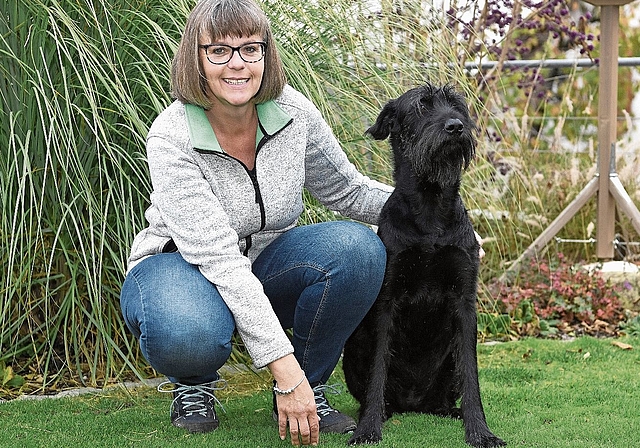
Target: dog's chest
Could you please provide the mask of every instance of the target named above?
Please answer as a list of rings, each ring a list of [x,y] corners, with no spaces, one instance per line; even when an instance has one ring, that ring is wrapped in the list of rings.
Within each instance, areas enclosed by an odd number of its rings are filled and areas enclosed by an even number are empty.
[[[456,333],[456,325],[454,317],[454,312],[451,308],[452,302],[426,300],[415,302],[405,302],[395,309],[394,320],[401,325],[395,325],[390,329],[389,340],[394,349],[396,360],[404,359],[413,364],[422,360],[427,360],[435,347],[442,347],[450,344]]]
[[[406,295],[419,294],[445,286],[450,286],[451,282],[455,283],[455,278],[460,275],[460,270],[464,270],[473,263],[469,254],[470,249],[448,244],[436,245],[427,242],[421,244],[413,245],[396,252],[388,252],[387,274],[386,279],[390,282],[388,286],[397,292],[402,290]]]

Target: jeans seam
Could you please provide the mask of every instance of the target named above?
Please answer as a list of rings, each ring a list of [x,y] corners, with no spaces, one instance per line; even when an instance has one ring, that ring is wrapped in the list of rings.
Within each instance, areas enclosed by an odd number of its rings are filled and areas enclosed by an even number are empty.
[[[305,368],[308,362],[308,354],[311,346],[311,342],[315,336],[315,330],[320,317],[324,311],[327,295],[331,285],[331,277],[328,270],[323,269],[318,266],[314,266],[305,262],[299,266],[309,267],[315,269],[323,274],[325,286],[315,314],[308,334],[302,359],[303,369]]]
[[[274,279],[280,275],[298,268],[311,268],[321,273],[324,277],[325,286],[310,328],[305,345],[304,351],[301,358],[301,368],[305,369],[308,361],[308,355],[311,344],[310,342],[315,335],[314,331],[322,313],[323,313],[328,291],[331,285],[331,277],[329,274],[329,270],[323,268],[319,265],[305,262],[290,266],[286,269],[275,272],[269,276],[264,278],[263,283]]]
[[[141,340],[144,333],[146,340],[146,353],[147,361],[151,364],[150,358],[152,358],[148,336],[147,325],[147,316],[145,302],[143,299],[143,290],[137,276],[134,268],[131,274],[132,279],[134,280],[139,292],[140,308],[141,316],[137,317],[143,322],[139,322],[140,328],[139,326],[140,335],[138,339]]]
[[[311,268],[316,270],[327,276],[328,271],[320,266],[310,263],[305,262],[290,266],[286,269],[277,271],[272,273],[272,274],[260,281],[263,283],[270,281],[279,276],[287,272],[300,268]]]

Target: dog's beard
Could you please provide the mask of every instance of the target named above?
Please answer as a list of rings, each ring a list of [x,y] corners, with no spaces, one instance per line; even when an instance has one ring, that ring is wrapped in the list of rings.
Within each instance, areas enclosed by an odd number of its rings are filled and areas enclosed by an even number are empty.
[[[405,156],[411,163],[412,168],[417,177],[423,181],[435,183],[443,187],[455,186],[459,183],[462,171],[467,168],[475,153],[473,143],[464,139],[453,142],[446,139],[439,141],[435,141],[430,138],[424,138],[419,140],[414,144],[410,145],[405,151]]]
[[[441,160],[437,162],[422,163],[417,160],[413,160],[412,163],[414,172],[420,180],[440,185],[442,187],[456,186],[460,181],[462,169],[462,165],[451,160]]]

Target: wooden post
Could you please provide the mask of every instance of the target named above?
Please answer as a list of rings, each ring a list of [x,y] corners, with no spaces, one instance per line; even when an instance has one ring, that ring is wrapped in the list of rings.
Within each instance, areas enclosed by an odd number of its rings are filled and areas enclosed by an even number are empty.
[[[611,151],[617,143],[617,119],[619,16],[620,6],[630,3],[633,0],[585,0],[596,6],[601,6],[601,21],[599,71],[598,120],[598,156],[597,177],[590,181],[580,193],[541,234],[510,267],[509,270],[517,269],[523,260],[534,255],[545,246],[593,195],[597,195],[596,254],[599,259],[612,259],[614,252],[613,242],[615,235],[615,210],[617,201],[620,208],[630,219],[636,231],[640,234],[640,213],[624,189],[617,176],[615,168],[615,151]]]
[[[600,259],[613,259],[614,249],[613,242],[615,234],[615,200],[609,190],[609,175],[612,165],[612,146],[617,142],[617,106],[618,80],[619,4],[607,4],[601,7],[601,23],[599,69],[598,122],[598,170],[599,182],[597,208],[596,245],[596,256]],[[593,1],[589,3],[597,4],[601,2]]]

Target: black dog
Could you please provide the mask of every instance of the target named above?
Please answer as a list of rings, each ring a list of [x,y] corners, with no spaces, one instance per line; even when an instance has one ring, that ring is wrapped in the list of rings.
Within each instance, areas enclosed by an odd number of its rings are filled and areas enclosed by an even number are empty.
[[[360,403],[360,421],[348,444],[377,443],[382,439],[382,423],[394,413],[409,412],[427,413],[463,419],[467,443],[476,447],[493,447],[507,445],[487,427],[480,395],[476,354],[477,332],[476,304],[479,246],[459,193],[462,169],[467,168],[475,153],[475,129],[464,98],[450,86],[440,87],[425,85],[411,90],[385,105],[376,122],[367,132],[379,141],[390,136],[394,159],[395,190],[382,210],[379,223],[379,234],[386,247],[388,258],[384,284],[375,304],[347,342],[344,351],[343,366],[348,389]],[[461,407],[457,408],[456,403],[461,397]]]

